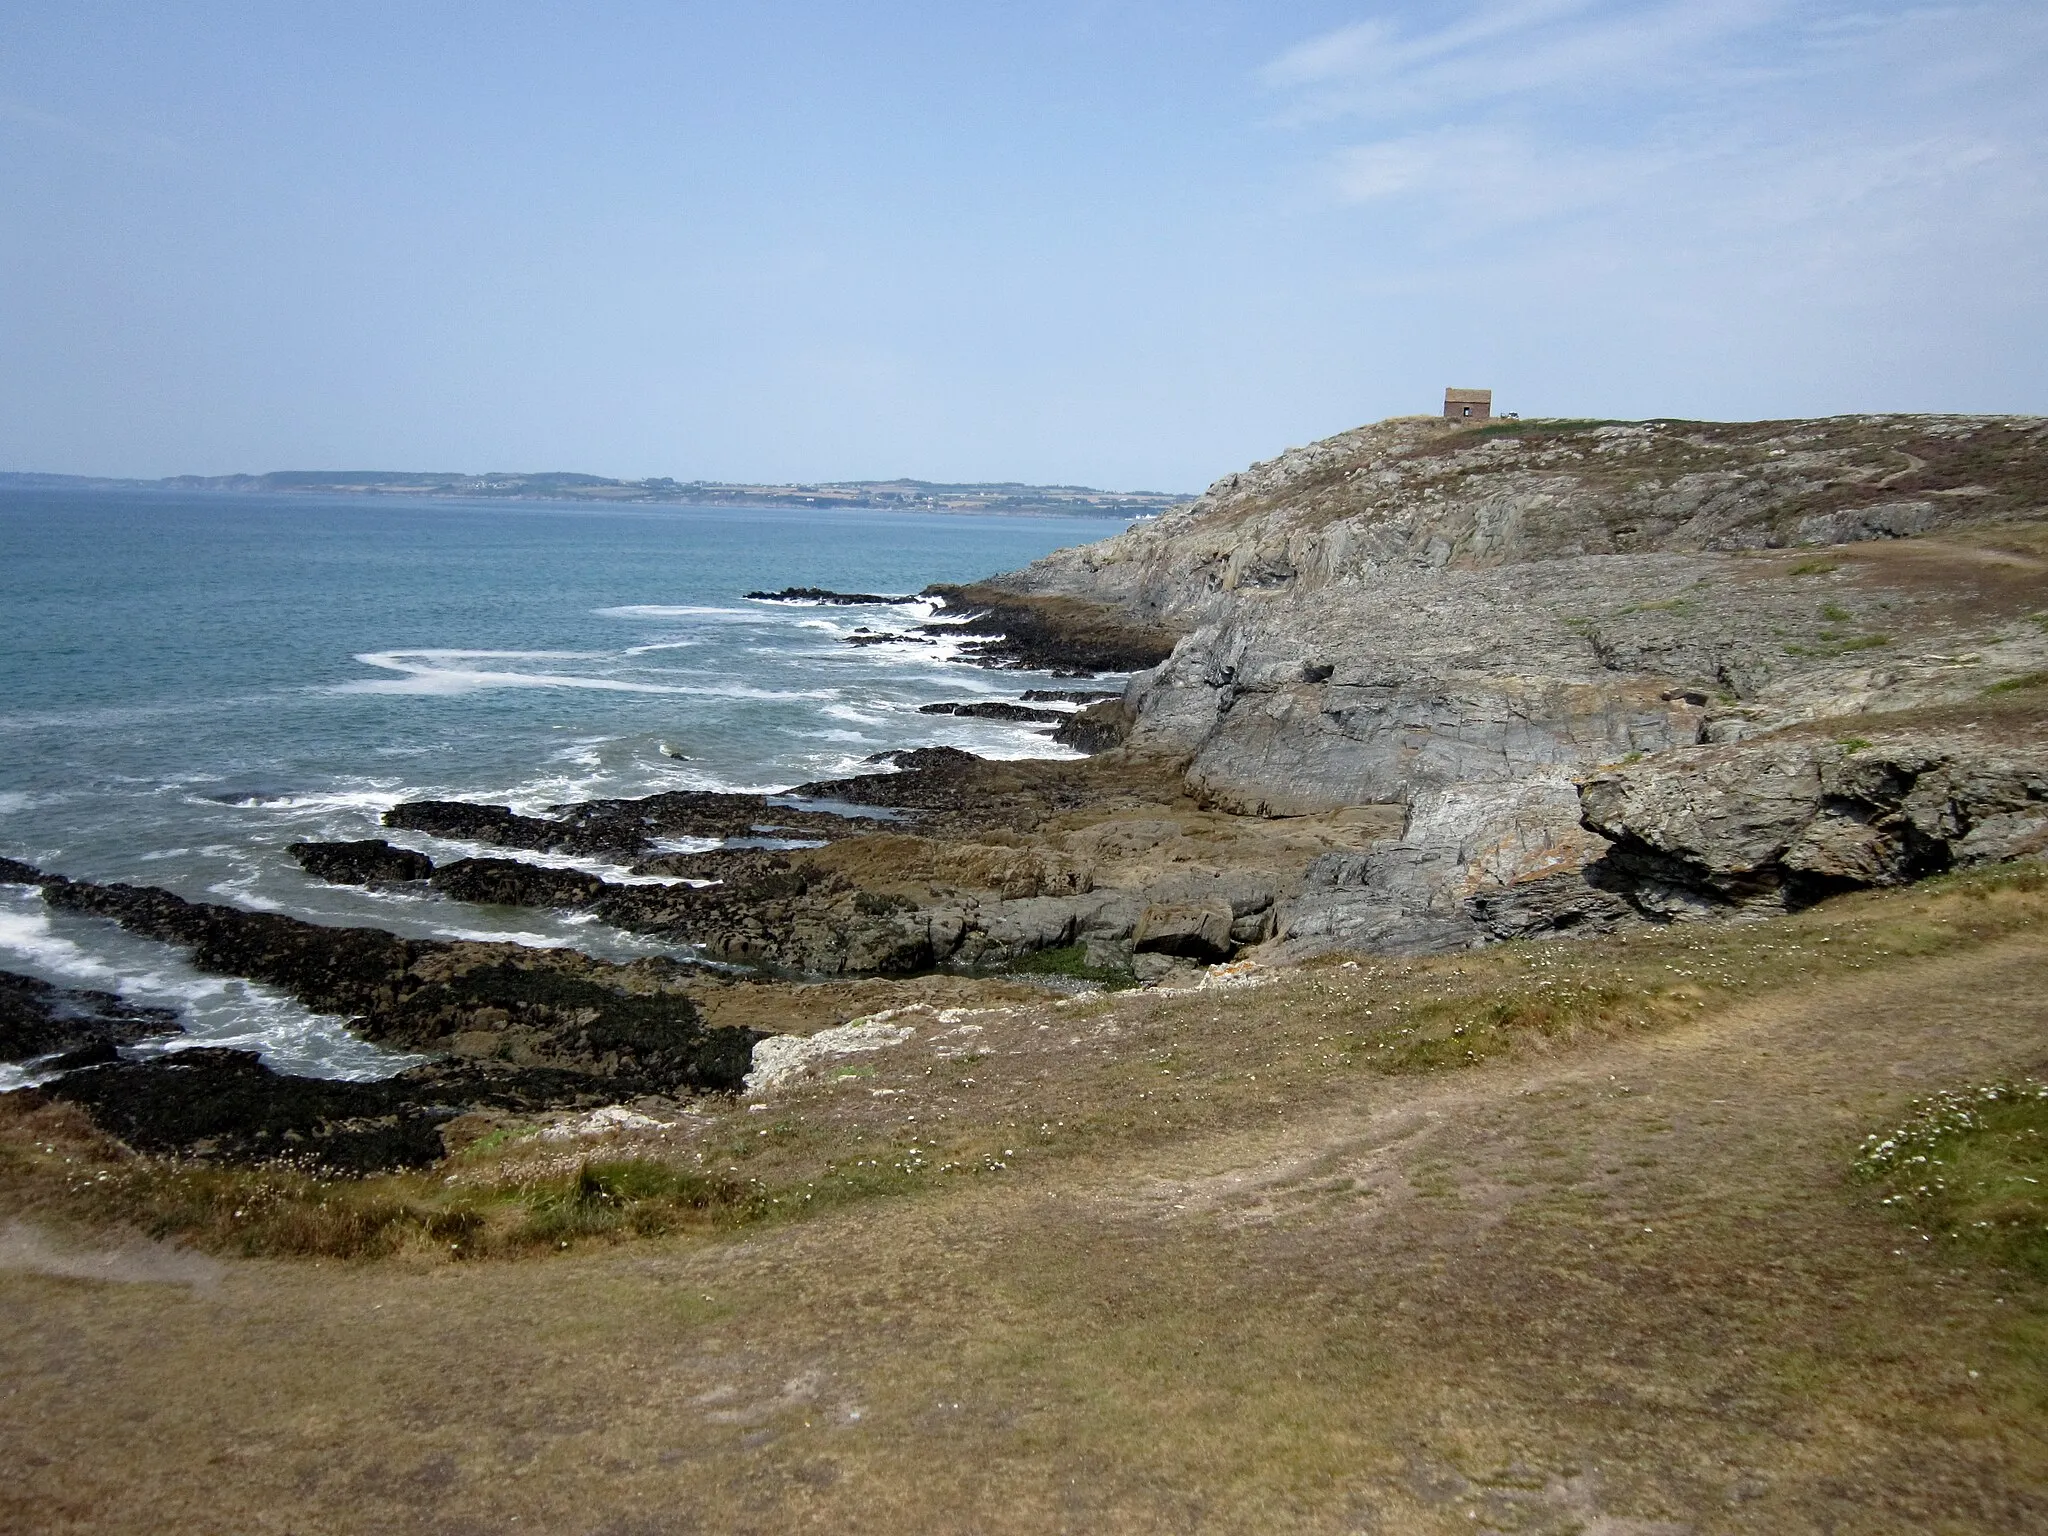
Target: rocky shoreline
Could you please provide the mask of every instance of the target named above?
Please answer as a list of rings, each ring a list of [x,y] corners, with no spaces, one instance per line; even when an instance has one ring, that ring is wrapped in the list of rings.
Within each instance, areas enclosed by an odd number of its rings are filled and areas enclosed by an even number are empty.
[[[2048,851],[2048,422],[1858,417],[1822,424],[1519,424],[1511,431],[1386,422],[1229,478],[1176,516],[975,586],[928,588],[975,665],[1070,675],[1133,674],[1126,688],[1043,688],[924,710],[1042,727],[1085,758],[991,761],[945,746],[886,753],[869,772],[762,795],[685,792],[557,805],[531,816],[501,804],[422,799],[384,812],[389,832],[504,851],[446,859],[381,838],[290,845],[308,880],[401,888],[440,902],[569,910],[671,947],[675,956],[615,964],[567,949],[404,938],[0,864],[0,881],[39,886],[45,903],[177,948],[201,971],[270,985],[373,1042],[432,1059],[375,1083],[281,1077],[243,1051],[156,1051],[178,1026],[168,1013],[0,974],[0,1057],[49,1077],[28,1092],[72,1104],[134,1151],[360,1172],[437,1162],[478,1125],[623,1102],[660,1106],[740,1090],[758,1040],[862,1016],[881,988],[936,988],[957,996],[1157,982],[1245,956],[1280,965],[1325,950],[1413,953],[1801,907],[1835,894]],[[873,605],[907,598],[791,588],[755,599]],[[533,862],[518,853],[605,861],[629,880]],[[687,837],[720,845],[688,854],[662,846]]]

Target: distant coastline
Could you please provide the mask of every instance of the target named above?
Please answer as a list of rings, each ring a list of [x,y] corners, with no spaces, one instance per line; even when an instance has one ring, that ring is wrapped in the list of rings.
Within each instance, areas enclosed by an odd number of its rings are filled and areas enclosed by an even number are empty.
[[[1155,492],[1116,492],[1072,485],[1034,485],[1014,482],[946,483],[907,479],[816,483],[754,484],[675,480],[665,476],[635,481],[571,472],[466,474],[453,472],[369,471],[282,471],[218,476],[184,475],[152,480],[0,471],[0,489],[79,489],[247,493],[344,494],[450,499],[541,500],[612,504],[678,504],[795,509],[833,507],[850,509],[1045,516],[1153,516],[1192,500],[1191,495]]]

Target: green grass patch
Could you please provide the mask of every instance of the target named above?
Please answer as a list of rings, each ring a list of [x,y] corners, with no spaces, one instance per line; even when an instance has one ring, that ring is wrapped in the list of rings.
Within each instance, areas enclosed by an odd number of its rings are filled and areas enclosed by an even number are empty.
[[[1075,944],[1037,951],[1011,963],[1006,969],[1015,974],[1058,976],[1099,983],[1109,990],[1122,990],[1136,985],[1135,977],[1129,969],[1096,967],[1088,964],[1086,944]]]
[[[1573,434],[1607,426],[1638,424],[1615,419],[1588,419],[1571,419],[1494,420],[1466,430],[1461,437],[1481,440],[1502,437],[1559,436]]]
[[[1831,574],[1839,568],[1836,563],[1825,560],[1808,560],[1792,567],[1788,574],[1795,576]]]
[[[1791,644],[1784,647],[1787,655],[1808,658],[1832,658],[1891,645],[1891,636],[1878,634],[1854,637],[1837,638],[1824,635],[1818,645]]]
[[[1958,1089],[1916,1102],[1903,1124],[1867,1139],[1853,1163],[1855,1176],[1883,1191],[1880,1203],[1908,1219],[1915,1228],[1969,1244],[2002,1265],[2048,1281],[2048,1082],[2020,1081]]]
[[[2035,672],[2000,681],[1982,690],[1985,695],[1997,695],[2014,693],[2048,686],[2048,672]]]
[[[1838,744],[1846,751],[1852,753],[1869,748],[1873,744],[1868,739],[1852,736],[1840,740]]]
[[[20,1192],[37,1191],[27,1209],[94,1222],[116,1221],[159,1239],[176,1239],[210,1251],[242,1255],[367,1260],[414,1252],[461,1258],[514,1255],[597,1237],[645,1235],[747,1222],[773,1213],[774,1200],[760,1184],[649,1159],[588,1160],[573,1170],[482,1181],[404,1173],[365,1178],[325,1177],[277,1165],[248,1168],[130,1155],[101,1160],[78,1155],[85,1149],[61,1133],[42,1140],[9,1139],[0,1148],[0,1174]]]
[[[1829,622],[1838,624],[1852,621],[1854,615],[1838,604],[1830,602],[1822,604],[1820,611],[1822,617]]]

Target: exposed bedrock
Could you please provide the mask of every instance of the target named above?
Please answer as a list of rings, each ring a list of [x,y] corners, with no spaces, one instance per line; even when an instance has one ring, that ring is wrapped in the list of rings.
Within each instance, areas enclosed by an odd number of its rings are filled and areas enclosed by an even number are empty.
[[[1792,740],[1696,749],[1598,773],[1582,786],[1584,823],[1613,845],[1588,871],[1593,882],[1621,894],[1648,916],[1676,919],[1715,915],[1731,908],[1797,906],[1846,889],[1900,884],[1948,869],[2038,855],[2048,849],[2048,754],[1955,737],[1908,735],[1872,745]]]
[[[898,818],[887,828],[804,849],[741,847],[646,856],[632,872],[667,882],[618,883],[505,858],[461,860],[436,869],[431,885],[450,898],[495,904],[576,908],[623,929],[692,948],[703,958],[773,973],[823,976],[1001,969],[1042,950],[1086,944],[1128,955],[1144,936],[1151,951],[1219,958],[1270,936],[1275,904],[1299,886],[1299,874],[1317,850],[1357,846],[1365,822],[1236,836],[1226,818],[1189,806],[1179,786],[1178,766],[1126,755],[1087,761],[993,761],[949,747],[886,754],[893,771],[800,786],[795,795],[885,807]],[[1209,913],[1183,937],[1163,937],[1162,914],[1186,907]]]
[[[1186,789],[1203,804],[1242,815],[1298,818],[1371,803],[1405,808],[1398,836],[1319,856],[1280,907],[1276,930],[1291,948],[1440,949],[1524,933],[1613,925],[1646,909],[1585,871],[1608,845],[1581,823],[1576,780],[1617,764],[1762,736],[1804,722],[1961,704],[1992,685],[2048,669],[2047,423],[2039,418],[1860,417],[1782,423],[1499,423],[1477,430],[1413,419],[1359,429],[1226,478],[1189,507],[1100,544],[1067,550],[974,589],[1081,603],[1181,635],[1169,658],[1132,678],[1123,698],[1062,726],[1062,740],[1184,759]]]

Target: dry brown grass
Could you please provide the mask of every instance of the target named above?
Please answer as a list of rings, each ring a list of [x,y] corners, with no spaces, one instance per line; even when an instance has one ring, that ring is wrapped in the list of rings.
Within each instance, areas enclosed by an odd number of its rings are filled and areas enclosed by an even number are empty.
[[[920,1035],[753,1111],[736,1104],[653,1143],[608,1146],[781,1195],[833,1185],[808,1211],[649,1240],[604,1233],[536,1262],[450,1262],[423,1243],[382,1262],[232,1261],[213,1290],[0,1275],[0,1359],[7,1361],[0,1524],[32,1530],[1069,1531],[2013,1531],[2048,1520],[2044,1301],[2036,1285],[1913,1234],[1847,1173],[1859,1141],[1929,1090],[2040,1069],[2048,1055],[2048,898],[2037,870],[1841,901],[1788,920],[1406,962],[1333,963],[1252,987],[1037,1006],[920,1024]],[[475,1192],[587,1154],[502,1142],[449,1169]]]

